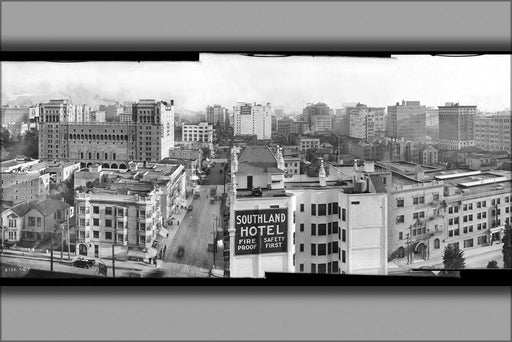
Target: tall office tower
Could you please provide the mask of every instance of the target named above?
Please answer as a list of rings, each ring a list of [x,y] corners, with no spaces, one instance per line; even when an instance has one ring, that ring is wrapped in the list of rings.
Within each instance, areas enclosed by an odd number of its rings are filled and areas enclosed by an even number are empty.
[[[390,137],[401,138],[403,137],[406,140],[424,142],[426,135],[426,106],[420,105],[420,101],[402,101],[401,105],[398,101],[395,106],[388,106],[388,133]]]
[[[488,116],[475,116],[475,145],[485,150],[492,151],[504,151],[511,152],[511,118],[510,112]]]
[[[215,104],[215,105],[206,107],[206,119],[208,123],[214,126],[219,122],[223,125],[226,123],[226,119],[228,114],[228,112],[227,108],[220,106],[222,105]]]
[[[168,156],[168,150],[174,146],[174,102],[157,102],[153,100],[142,100],[132,105],[132,122],[97,122],[87,121],[77,122],[72,120],[75,112],[74,106],[66,100],[51,100],[49,103],[40,103],[39,159],[44,160],[51,160],[58,159],[81,162],[83,166],[94,163],[99,163],[108,168],[127,168],[127,161],[158,161]]]
[[[366,105],[358,103],[355,107],[346,107],[346,120],[348,127],[348,135],[355,138],[363,139],[367,141],[373,141],[375,133],[375,113],[379,112],[373,108],[368,108]]]
[[[310,132],[315,132],[328,131],[332,130],[332,120],[331,109],[324,103],[319,103],[315,104],[308,104],[306,108],[303,109],[303,114],[305,119],[308,123]]]
[[[445,106],[439,106],[439,141],[443,148],[451,150],[455,150],[470,146],[474,146],[475,144],[474,124],[477,107],[476,105],[470,105],[464,106],[457,103],[446,103]]]
[[[235,105],[233,110],[234,126],[234,135],[256,135],[258,139],[262,140],[271,139],[272,117],[272,108],[270,102],[264,105],[239,102]]]

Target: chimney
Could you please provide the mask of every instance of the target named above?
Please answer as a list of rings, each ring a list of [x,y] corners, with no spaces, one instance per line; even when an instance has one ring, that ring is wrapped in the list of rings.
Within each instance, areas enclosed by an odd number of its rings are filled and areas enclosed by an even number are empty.
[[[323,159],[320,159],[321,165],[320,163],[319,174],[319,182],[321,187],[325,187],[326,185],[326,173],[324,168]]]
[[[277,151],[276,155],[277,163],[277,167],[280,169],[285,170],[285,164],[283,156],[281,150],[282,150],[280,146],[277,146]]]

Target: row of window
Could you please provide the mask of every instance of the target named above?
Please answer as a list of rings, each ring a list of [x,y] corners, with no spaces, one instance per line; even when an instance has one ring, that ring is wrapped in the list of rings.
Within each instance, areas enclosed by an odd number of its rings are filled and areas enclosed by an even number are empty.
[[[311,244],[311,255],[314,256],[320,256],[333,254],[337,254],[339,250],[337,241],[334,242],[317,244]],[[300,252],[304,252],[304,244],[300,244]]]
[[[338,222],[330,222],[326,224],[325,223],[321,224],[311,224],[311,235],[314,236],[323,236],[329,234],[338,234]]]
[[[311,273],[337,273],[339,272],[338,261],[335,261],[327,263],[317,264],[312,263],[311,266]],[[300,272],[304,272],[304,264],[300,264]]]
[[[333,203],[321,204],[311,204],[311,215],[314,216],[324,216],[329,215],[338,214],[338,203],[336,202],[331,202]],[[302,202],[300,205],[300,212],[304,212],[304,205]]]

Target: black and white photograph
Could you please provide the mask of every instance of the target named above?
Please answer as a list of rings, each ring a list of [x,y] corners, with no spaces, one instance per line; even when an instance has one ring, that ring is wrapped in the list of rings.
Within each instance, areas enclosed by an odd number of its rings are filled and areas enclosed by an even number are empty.
[[[467,270],[481,270],[505,282],[512,268],[511,119],[511,56],[506,54],[459,55],[399,54],[390,57],[213,53],[201,53],[196,61],[2,61],[1,65],[1,278],[23,280],[54,279],[55,284],[68,279],[114,280],[129,285],[144,277],[157,283],[165,278],[203,279],[205,284],[240,279],[263,280],[276,276],[281,279],[335,280],[338,285],[352,277],[366,277],[370,286],[385,278],[400,277],[437,279],[458,278]]]

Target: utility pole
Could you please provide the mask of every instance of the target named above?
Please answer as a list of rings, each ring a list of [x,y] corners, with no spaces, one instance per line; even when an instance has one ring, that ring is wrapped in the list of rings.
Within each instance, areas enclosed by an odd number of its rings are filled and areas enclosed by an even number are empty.
[[[63,256],[64,242],[64,226],[62,226],[61,231],[61,248],[60,255],[61,253],[60,259],[63,260]]]
[[[51,240],[51,247],[50,264],[50,270],[53,271],[53,232],[50,232]]]
[[[113,278],[115,278],[115,252],[114,248],[115,246],[113,243],[112,245],[112,270]]]
[[[67,230],[67,238],[68,260],[70,260],[70,240],[69,223],[66,224]]]

